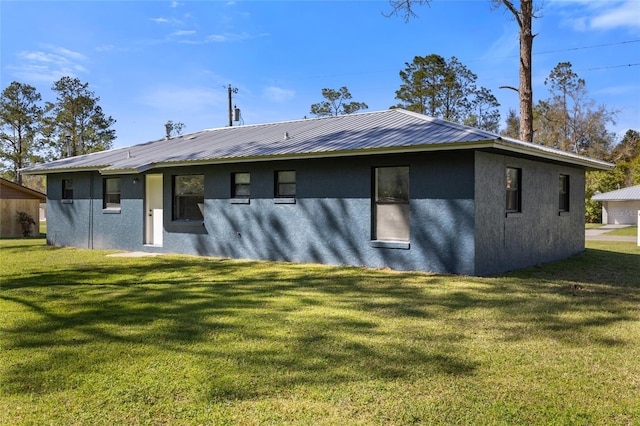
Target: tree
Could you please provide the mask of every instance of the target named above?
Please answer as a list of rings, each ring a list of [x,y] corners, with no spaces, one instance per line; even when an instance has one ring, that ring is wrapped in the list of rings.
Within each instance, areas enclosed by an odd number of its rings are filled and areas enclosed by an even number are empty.
[[[622,140],[612,151],[608,160],[616,163],[616,165],[611,171],[594,171],[586,173],[586,222],[601,222],[601,202],[594,201],[590,198],[597,192],[603,193],[626,187],[640,184],[640,132],[630,129],[625,134]]]
[[[498,102],[488,89],[476,87],[477,76],[453,56],[449,61],[436,54],[432,54],[425,57],[416,56],[411,63],[405,63],[406,68],[399,73],[402,83],[400,87],[396,92],[396,96],[401,102],[397,107],[458,123],[472,125],[491,131],[497,131],[499,121]]]
[[[630,129],[629,128],[621,141],[613,150],[611,156],[611,161],[618,162],[624,161],[625,162],[631,162],[635,159],[640,156],[640,132]]]
[[[44,109],[39,105],[42,97],[33,86],[13,81],[2,93],[0,99],[0,159],[8,170],[8,176],[19,184],[23,183],[20,169],[38,160],[37,154],[39,147],[38,136]]]
[[[534,13],[533,0],[520,0],[520,8],[518,9],[513,1],[509,0],[492,0],[497,6],[504,5],[509,12],[513,15],[520,28],[519,36],[520,46],[519,87],[518,92],[519,96],[520,116],[520,139],[524,141],[533,142],[534,137],[533,108],[532,69],[532,52],[533,40],[535,36],[532,31],[532,20],[535,16]]]
[[[351,114],[363,109],[367,109],[368,107],[367,103],[357,102],[344,103],[345,101],[353,98],[346,86],[344,86],[337,90],[326,88],[322,88],[322,95],[326,100],[318,103],[312,104],[310,113],[316,115],[317,117],[342,115],[347,114]]]
[[[411,111],[436,117],[445,115],[441,113],[443,101],[443,92],[444,82],[447,72],[447,66],[446,61],[443,57],[433,54],[425,57],[416,56],[411,63],[405,63],[406,68],[399,73],[401,79],[403,83],[396,92],[396,98],[403,102],[397,106]]]
[[[54,83],[52,90],[57,93],[57,103],[48,102],[46,108],[47,113],[46,124],[46,135],[53,151],[52,158],[60,158],[100,151],[111,148],[112,142],[115,138],[115,130],[110,128],[116,121],[111,117],[106,117],[98,103],[101,99],[88,89],[88,83],[82,83],[79,79],[66,76]]]
[[[601,159],[607,159],[614,136],[606,129],[607,124],[613,121],[615,112],[607,110],[604,106],[596,106],[594,100],[587,98],[586,82],[574,73],[569,62],[560,62],[551,72],[545,83],[550,86],[551,99],[541,100],[535,107],[536,136],[534,141],[548,146]]]
[[[532,31],[532,20],[535,16],[534,11],[533,0],[520,0],[518,8],[513,0],[491,0],[497,7],[503,5],[513,16],[520,28],[519,36],[520,42],[519,94],[520,114],[520,140],[533,142],[533,102],[532,79],[532,50],[534,35]],[[411,18],[418,17],[414,11],[414,6],[428,5],[431,0],[388,0],[393,10],[387,16],[402,14],[406,23]]]
[[[499,128],[500,115],[498,110],[499,104],[496,98],[488,89],[482,87],[476,91],[475,99],[473,99],[471,106],[471,115],[466,118],[464,124],[498,134]]]
[[[172,120],[168,120],[165,124],[166,136],[167,140],[173,136],[181,135],[184,128],[186,127],[184,123],[180,122],[173,122]]]
[[[615,146],[608,160],[616,163],[616,168],[622,170],[624,174],[623,186],[625,187],[640,184],[640,132],[635,130],[629,129],[625,134],[622,140]]]
[[[519,127],[520,123],[516,111],[510,108],[507,117],[505,121],[506,125],[505,129],[501,131],[501,135],[517,139],[519,136],[519,131],[520,133]]]
[[[590,171],[586,173],[585,190],[585,219],[587,223],[597,223],[602,221],[602,207],[601,202],[593,201],[592,198],[596,193],[603,193],[612,191],[624,187],[625,171],[621,168],[617,166],[609,171]]]

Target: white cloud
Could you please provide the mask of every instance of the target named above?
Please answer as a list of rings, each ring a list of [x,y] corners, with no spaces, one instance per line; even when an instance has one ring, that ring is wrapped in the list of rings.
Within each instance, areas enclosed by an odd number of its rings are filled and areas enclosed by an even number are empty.
[[[162,17],[159,17],[155,18],[148,18],[152,21],[161,24],[167,23],[170,21],[167,19]]]
[[[51,82],[56,81],[65,76],[77,77],[79,74],[86,73],[88,70],[83,64],[87,59],[85,55],[62,47],[46,45],[48,46],[43,46],[43,50],[35,51],[22,51],[17,54],[17,63],[6,66],[12,73],[21,79],[34,82]]]
[[[187,36],[196,34],[196,31],[194,30],[179,30],[172,33],[171,36],[179,36],[177,37],[183,36]]]
[[[99,46],[96,47],[96,51],[101,53],[108,52],[116,51],[118,49],[116,45],[112,44],[107,44]]]
[[[640,2],[636,0],[634,1],[627,1],[615,7],[613,7],[596,16],[591,19],[591,27],[598,29],[609,29],[621,27],[628,27],[640,29]]]
[[[263,96],[271,101],[280,103],[288,101],[295,97],[295,91],[281,88],[274,86],[268,86],[263,91]]]
[[[213,34],[207,37],[207,41],[214,42],[241,41],[252,38],[249,34],[245,33],[224,33],[222,34]]]
[[[484,53],[482,57],[483,60],[490,60],[494,61],[497,59],[504,59],[512,57],[519,57],[519,38],[518,33],[512,24],[510,26],[504,26],[502,33],[499,38],[494,41],[487,49]]]
[[[555,0],[548,3],[550,9],[557,10],[567,25],[577,31],[600,30],[607,30],[619,28],[625,28],[640,29],[640,1],[636,0],[615,1],[609,0],[604,1],[588,0]]]

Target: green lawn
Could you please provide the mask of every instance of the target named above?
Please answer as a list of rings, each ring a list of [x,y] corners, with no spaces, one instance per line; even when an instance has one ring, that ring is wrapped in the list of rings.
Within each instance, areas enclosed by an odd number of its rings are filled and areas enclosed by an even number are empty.
[[[621,228],[610,231],[606,233],[607,235],[626,236],[637,236],[638,234],[638,227],[636,226],[630,226],[622,228]]]
[[[604,226],[602,223],[586,223],[585,226],[586,229],[591,229],[598,228]]]
[[[147,258],[106,258],[107,252],[45,247],[42,239],[0,240],[0,425],[228,424],[381,425],[434,424],[640,425],[640,248],[632,243],[588,242],[588,251],[565,261],[488,279],[295,264],[254,262],[178,256]]]

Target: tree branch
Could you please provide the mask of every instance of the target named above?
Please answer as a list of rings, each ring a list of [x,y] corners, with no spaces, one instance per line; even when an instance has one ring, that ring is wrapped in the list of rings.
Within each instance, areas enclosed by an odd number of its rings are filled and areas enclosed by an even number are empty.
[[[515,8],[514,4],[509,0],[499,0],[500,2],[504,4],[507,9],[513,14],[520,28],[522,28],[522,22],[519,11]]]
[[[387,17],[396,16],[400,15],[402,12],[402,16],[405,22],[407,22],[412,18],[418,18],[418,15],[413,11],[413,7],[416,3],[419,7],[425,4],[429,5],[431,0],[389,0],[389,4],[390,4],[392,8],[391,12],[387,14],[383,12],[383,16]]]

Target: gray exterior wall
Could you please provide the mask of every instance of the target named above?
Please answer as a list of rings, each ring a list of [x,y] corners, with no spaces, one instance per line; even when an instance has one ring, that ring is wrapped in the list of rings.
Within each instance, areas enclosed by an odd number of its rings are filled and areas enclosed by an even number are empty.
[[[152,170],[164,177],[164,230],[162,247],[144,246],[144,176],[122,175],[121,211],[116,214],[102,210],[102,176],[97,173],[51,174],[48,178],[50,213],[48,239],[50,244],[105,249],[139,250],[241,258],[357,265],[372,267],[389,267],[399,270],[423,270],[464,274],[474,274],[473,153],[460,151],[453,153],[421,154],[234,164],[186,167]],[[372,242],[372,170],[375,166],[410,166],[410,192],[411,236],[408,248],[376,247]],[[205,218],[203,223],[172,221],[172,175],[205,174]],[[274,198],[274,175],[276,170],[297,170],[297,187],[295,204],[278,204]],[[233,204],[230,199],[230,175],[234,172],[251,172],[251,198],[249,204]],[[70,205],[61,202],[62,182],[65,178],[74,178],[74,200]]]
[[[103,210],[103,176],[96,172],[77,172],[79,173],[51,174],[47,176],[47,240],[49,244],[59,246],[72,246],[82,248],[140,250],[142,242],[144,212],[143,208],[144,184],[139,176],[121,175],[121,211],[116,213]],[[73,179],[74,189],[73,201],[62,200],[62,179]],[[137,176],[138,182],[133,182]]]
[[[585,185],[584,170],[577,168],[501,155],[477,152],[475,165],[476,169],[475,192],[476,233],[475,237],[476,257],[475,262],[477,275],[488,275],[567,258],[584,250]],[[522,168],[522,213],[510,214],[505,213],[505,205],[506,167]],[[570,212],[558,212],[558,186],[559,174],[570,175]]]
[[[144,175],[121,175],[121,209],[117,213],[102,211],[102,176],[96,171],[48,175],[48,242],[54,245],[87,248],[133,250],[256,259],[348,265],[475,275],[486,275],[567,257],[584,249],[584,171],[578,169],[492,154],[467,151],[442,152],[343,158],[261,162],[154,169],[151,173],[163,173],[164,230],[162,247],[144,246],[145,194]],[[382,166],[410,166],[410,242],[406,245],[390,245],[372,243],[372,168]],[[203,174],[205,178],[205,221],[181,222],[172,220],[172,175]],[[505,217],[505,164],[523,168],[523,213],[518,217]],[[296,170],[297,190],[294,204],[281,204],[274,199],[274,175],[276,170]],[[230,199],[232,172],[251,172],[251,198],[249,204],[234,204]],[[571,174],[571,213],[561,217],[557,210],[557,173]],[[65,177],[74,179],[74,199],[71,204],[61,201],[62,181]]]

